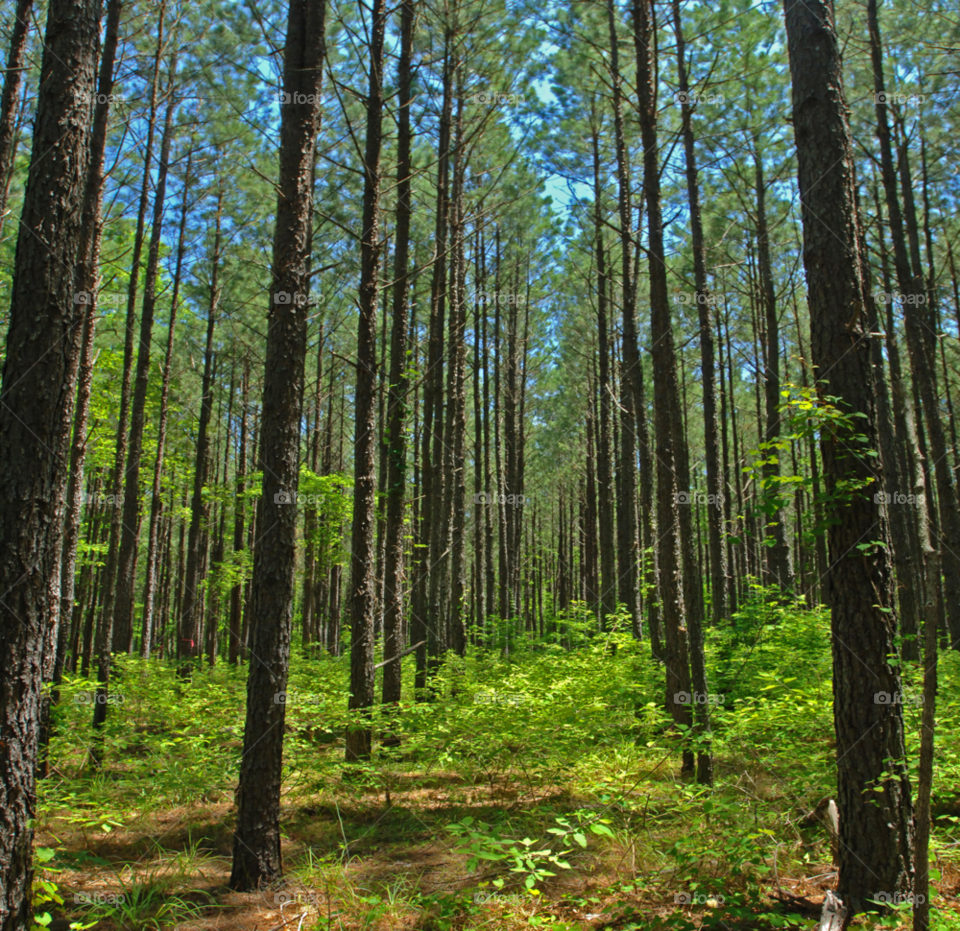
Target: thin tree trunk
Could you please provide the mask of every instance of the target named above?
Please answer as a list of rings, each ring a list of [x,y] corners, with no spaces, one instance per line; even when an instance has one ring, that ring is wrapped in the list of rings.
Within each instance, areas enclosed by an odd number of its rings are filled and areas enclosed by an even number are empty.
[[[763,171],[762,154],[758,151],[759,143],[755,138],[754,143],[756,209],[757,213],[757,252],[759,283],[759,294],[764,313],[764,339],[763,351],[766,424],[762,434],[765,443],[770,444],[765,451],[764,483],[768,494],[773,496],[773,509],[767,522],[766,536],[773,542],[766,549],[767,572],[770,578],[778,587],[782,595],[790,595],[796,586],[786,534],[786,525],[779,484],[780,474],[780,451],[774,447],[780,436],[780,363],[779,322],[773,278],[766,210],[766,183]]]
[[[180,674],[188,675],[195,659],[200,654],[201,612],[203,599],[205,551],[205,529],[209,513],[209,505],[203,494],[209,471],[209,426],[212,415],[212,405],[214,354],[213,341],[219,308],[220,288],[219,279],[221,260],[224,187],[222,177],[219,181],[205,345],[200,410],[194,461],[194,478],[190,505],[191,514],[189,527],[183,597],[179,613],[179,641],[177,655],[181,661]]]
[[[254,555],[247,705],[230,888],[240,891],[252,890],[282,874],[281,839],[279,820],[285,704],[282,698],[287,682],[294,593],[300,437],[305,359],[313,165],[320,120],[320,99],[325,43],[326,0],[290,0],[284,53],[279,182],[273,256],[271,299],[259,444],[263,483],[257,518],[258,537]]]
[[[186,247],[185,232],[188,210],[188,196],[191,180],[192,150],[188,157],[183,184],[181,211],[175,269],[172,286],[172,296],[162,380],[157,441],[157,449],[154,467],[144,586],[141,653],[146,659],[151,655],[154,621],[154,599],[156,586],[158,542],[162,509],[162,478],[167,426],[170,384],[172,372],[175,327],[177,316],[183,264]]]
[[[247,432],[250,370],[249,361],[245,359],[241,385],[241,401],[239,443],[236,471],[237,478],[234,511],[234,532],[233,549],[235,566],[239,563],[239,553],[244,552],[245,510],[245,475],[247,467]],[[244,587],[243,583],[238,581],[231,590],[230,638],[228,649],[228,660],[231,665],[239,664],[242,651],[242,596]]]
[[[403,645],[402,633],[403,537],[405,494],[407,475],[405,427],[409,386],[407,351],[410,283],[408,274],[410,233],[412,211],[411,188],[412,154],[411,110],[413,99],[413,49],[416,14],[416,0],[401,0],[401,43],[398,77],[397,205],[393,278],[391,345],[387,418],[388,425],[387,502],[385,537],[385,569],[384,652],[387,663],[384,668],[382,687],[382,701],[385,706],[401,699],[402,667],[399,658]]]
[[[0,95],[0,239],[5,225],[10,182],[14,166],[17,146],[17,112],[19,108],[21,87],[33,0],[17,0],[2,91]],[[109,48],[106,40],[104,46],[105,53]]]
[[[381,144],[382,138],[384,40],[387,15],[386,0],[375,0],[371,12],[364,178],[356,374],[354,462],[354,498],[351,541],[350,613],[351,617],[351,667],[349,710],[357,716],[352,727],[347,731],[345,754],[348,762],[369,758],[372,750],[372,732],[367,716],[375,701],[374,638],[374,617],[377,610],[374,537],[376,516],[376,395],[377,383],[376,330],[381,256],[380,225]]]
[[[151,182],[161,59],[164,45],[164,20],[165,2],[161,2],[155,50],[143,171],[127,296],[123,363],[114,466],[110,489],[115,505],[112,514],[110,539],[104,575],[104,592],[103,609],[98,632],[98,690],[93,719],[94,728],[101,728],[108,710],[105,698],[109,680],[111,650],[118,652],[123,649],[116,636],[121,631],[115,625],[114,613],[119,564],[119,552],[124,510],[122,506],[130,412],[137,296],[139,286],[143,243]]]
[[[607,298],[609,285],[602,231],[601,168],[599,148],[599,130],[594,130],[592,140],[594,179],[595,249],[597,268],[597,309],[599,380],[597,386],[599,394],[599,428],[597,452],[597,479],[599,526],[600,586],[598,625],[601,630],[605,629],[606,619],[615,612],[617,603],[617,577],[615,543],[615,495],[610,453],[611,415],[611,381],[609,371],[610,350],[608,336]]]
[[[725,511],[716,405],[716,379],[711,312],[713,301],[708,290],[705,247],[700,204],[700,196],[685,52],[685,44],[679,0],[672,0],[674,28],[677,45],[678,72],[688,200],[690,208],[691,236],[693,250],[695,291],[700,329],[700,352],[707,494],[708,539],[713,622],[718,625],[727,616],[729,582],[726,555],[722,539],[722,525]]]
[[[629,163],[624,128],[622,90],[614,0],[607,0],[607,14],[611,60],[611,77],[618,187],[618,203],[620,224],[622,315],[623,322],[620,414],[621,430],[620,486],[618,496],[617,536],[618,556],[618,602],[624,605],[630,617],[634,636],[639,640],[643,634],[639,594],[639,542],[636,505],[637,489],[637,412],[640,402],[640,362],[637,332],[634,275]]]
[[[644,186],[648,221],[651,333],[654,388],[654,425],[657,466],[657,521],[660,537],[658,553],[659,599],[666,639],[666,706],[677,726],[692,726],[692,704],[698,709],[698,723],[705,731],[708,727],[706,693],[699,704],[691,691],[689,647],[696,651],[696,629],[687,630],[684,616],[694,619],[699,604],[688,604],[691,585],[685,583],[692,566],[687,565],[686,543],[692,542],[689,518],[689,490],[683,438],[683,419],[677,375],[677,363],[667,286],[657,144],[654,18],[652,0],[635,0],[633,10],[639,113],[643,148]],[[682,773],[693,774],[694,754],[685,744],[682,754]],[[702,754],[697,777],[706,783],[710,779],[709,753]],[[686,523],[680,513],[681,507],[688,509]],[[697,683],[696,691],[705,693],[705,684]]]
[[[167,102],[154,201],[152,225],[145,276],[127,456],[122,524],[119,548],[117,585],[114,610],[114,646],[127,653],[132,652],[136,575],[139,545],[140,501],[140,474],[145,424],[153,324],[156,306],[156,291],[162,238],[164,205],[173,132],[173,116],[176,105],[174,90],[176,59],[176,54],[171,59]]]
[[[960,512],[947,451],[936,381],[935,344],[930,313],[925,309],[928,297],[920,268],[919,246],[911,192],[905,186],[904,193],[912,199],[904,204],[905,216],[901,212],[888,121],[883,69],[883,56],[876,0],[868,0],[868,20],[870,28],[878,136],[881,160],[881,173],[886,199],[897,280],[904,297],[904,316],[907,344],[914,381],[918,389],[932,457],[938,500],[941,565],[943,576],[945,606],[953,649],[960,649]],[[904,238],[905,224],[913,257],[913,269]]]
[[[426,697],[423,691],[427,683],[428,665],[438,657],[442,647],[434,601],[435,575],[431,570],[437,560],[438,518],[442,476],[438,474],[436,451],[442,448],[442,406],[443,334],[445,307],[450,128],[452,108],[450,32],[444,37],[443,98],[439,123],[434,260],[431,285],[429,334],[423,397],[424,411],[422,424],[420,461],[422,482],[420,524],[416,550],[418,556],[412,612],[412,639],[416,642],[427,641],[426,645],[418,649],[415,687],[418,698]]]

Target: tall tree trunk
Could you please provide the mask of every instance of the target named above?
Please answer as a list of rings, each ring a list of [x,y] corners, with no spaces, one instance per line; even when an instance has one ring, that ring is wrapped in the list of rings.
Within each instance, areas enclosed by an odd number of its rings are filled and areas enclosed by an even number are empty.
[[[900,655],[907,661],[918,661],[920,653],[918,639],[920,606],[923,588],[923,566],[920,562],[916,538],[917,533],[915,509],[906,507],[885,494],[891,490],[900,491],[910,479],[910,469],[907,463],[913,457],[907,447],[912,438],[901,412],[896,411],[896,402],[890,403],[895,394],[901,391],[898,385],[888,394],[882,345],[879,339],[871,339],[871,359],[876,387],[878,426],[886,489],[880,491],[885,502],[892,543],[892,564],[895,571],[895,587],[898,597],[900,627],[903,638]],[[870,266],[865,262],[863,271],[864,285],[868,294],[867,305],[869,312],[868,324],[870,332],[877,332],[883,325],[879,319],[878,307],[872,288]],[[891,358],[891,383],[893,379],[892,355],[896,353],[896,335],[892,328],[885,334],[888,354]],[[878,209],[878,233],[884,265],[886,265],[882,228],[883,217]],[[861,241],[861,256],[866,258],[866,245]],[[899,437],[896,428],[899,423],[901,429]]]
[[[599,377],[597,388],[599,395],[599,426],[597,452],[597,481],[599,522],[600,590],[598,624],[601,630],[605,629],[606,618],[615,612],[617,603],[617,573],[615,555],[615,496],[613,471],[611,461],[611,381],[609,371],[610,348],[609,344],[607,300],[609,285],[603,236],[601,169],[599,146],[599,130],[595,128],[592,134],[594,193],[595,254],[597,266],[597,308]]]
[[[826,534],[821,493],[820,471],[815,438],[812,434],[808,438],[808,446],[807,450],[811,479],[811,491],[813,502],[813,516],[816,583],[814,587],[817,604],[826,603],[825,586],[826,574],[829,566],[827,554]],[[809,386],[807,374],[811,364],[806,352],[795,294],[793,300],[793,314],[801,360],[801,387],[805,389]]]
[[[618,558],[618,602],[625,605],[636,639],[642,638],[642,623],[639,594],[639,539],[637,521],[637,414],[641,393],[640,382],[641,374],[636,321],[635,274],[632,261],[634,253],[629,163],[624,128],[622,90],[614,0],[607,0],[607,14],[611,60],[611,77],[618,187],[618,207],[620,224],[622,316],[623,322],[620,414],[621,418],[621,459],[617,530]]]
[[[121,536],[119,547],[117,585],[114,610],[114,646],[127,653],[132,652],[136,578],[139,544],[140,506],[140,473],[146,415],[146,405],[150,366],[152,334],[156,303],[156,292],[163,227],[163,215],[173,131],[173,116],[176,105],[174,90],[176,59],[176,54],[171,59],[166,110],[154,200],[151,234],[145,276],[127,456]]]
[[[2,382],[4,402],[0,407],[0,473],[4,476],[0,505],[0,641],[0,931],[19,931],[31,925],[32,848],[41,664],[51,574],[59,574],[70,433],[85,306],[76,300],[75,268],[80,245],[90,147],[91,100],[99,51],[100,3],[95,0],[50,0],[31,158],[20,224],[24,231],[17,243]]]
[[[764,483],[768,498],[772,502],[765,534],[772,543],[766,547],[767,572],[770,578],[778,587],[783,596],[793,592],[795,583],[786,531],[780,484],[780,451],[772,447],[778,443],[780,435],[780,356],[779,321],[773,277],[766,209],[766,183],[763,171],[762,154],[759,150],[759,141],[754,139],[757,253],[759,284],[759,295],[764,313],[764,340],[762,357],[764,361],[764,392],[766,423],[763,432],[764,443],[771,444],[765,452]]]
[[[490,450],[491,440],[491,421],[496,413],[491,407],[488,325],[488,310],[485,304],[481,304],[482,369],[483,377],[483,490],[489,495],[494,488],[492,479]],[[494,510],[489,503],[481,510],[483,514],[485,559],[486,611],[483,621],[487,624],[491,615],[496,615],[495,565],[493,539],[493,520]],[[486,257],[485,252],[483,258],[484,265],[483,286],[486,287]],[[485,646],[490,646],[493,641],[485,640]]]
[[[891,696],[900,691],[899,671],[890,664],[896,631],[887,548],[871,542],[885,539],[884,516],[872,500],[877,442],[876,412],[862,280],[852,145],[843,91],[842,66],[831,6],[820,0],[784,0],[793,93],[793,121],[797,146],[813,361],[818,390],[839,398],[842,412],[858,416],[851,429],[824,430],[820,436],[827,495],[834,496],[851,481],[864,483],[836,500],[828,533],[830,567],[826,585],[832,620],[834,711],[837,747],[840,826],[838,894],[852,915],[868,907],[879,889],[892,894],[909,892],[914,865],[912,811],[904,754],[902,704],[876,702],[877,692]]]
[[[316,538],[318,523],[318,515],[316,505],[311,500],[305,510],[304,523],[304,536],[305,544],[301,612],[303,652],[307,656],[312,655],[312,645],[316,639],[317,617],[317,553]],[[309,419],[305,438],[307,463],[310,470],[317,474],[319,467],[320,428],[322,407],[324,331],[323,319],[321,315],[317,343],[316,384],[314,394],[312,426]]]
[[[216,504],[219,514],[219,522],[216,532],[211,560],[215,581],[210,588],[210,608],[206,639],[207,651],[207,662],[210,667],[215,666],[219,643],[219,633],[223,602],[219,575],[223,572],[226,532],[226,503],[222,500]],[[235,379],[235,366],[231,366],[226,421],[222,419],[223,400],[221,395],[218,412],[217,421],[225,423],[225,430],[222,475],[219,471],[219,448],[217,452],[217,475],[214,483],[215,487],[225,487],[228,483],[230,451],[231,444],[233,404],[236,386]]]
[[[416,548],[417,561],[412,614],[412,637],[415,642],[427,641],[427,645],[418,649],[415,685],[418,698],[425,697],[423,690],[427,684],[428,666],[442,650],[434,599],[436,581],[430,570],[437,558],[439,511],[438,504],[442,494],[441,476],[438,472],[436,450],[442,449],[442,408],[443,332],[445,312],[449,158],[452,94],[451,38],[448,31],[444,38],[443,95],[439,125],[433,270],[431,284],[429,333],[423,396],[424,410],[422,426],[420,459],[422,483],[420,524]]]
[[[204,498],[203,490],[208,478],[210,461],[209,425],[212,415],[212,404],[214,365],[213,338],[219,310],[220,288],[219,278],[221,262],[224,185],[220,177],[218,187],[209,302],[208,308],[200,409],[195,451],[193,485],[190,506],[191,512],[188,537],[183,597],[179,613],[179,639],[177,655],[181,662],[180,675],[188,675],[196,658],[201,655],[200,638],[204,582],[205,546],[205,530],[209,512],[209,502]]]
[[[115,596],[119,566],[119,551],[123,517],[122,499],[125,475],[132,380],[137,295],[140,281],[142,251],[152,174],[161,59],[164,46],[164,22],[165,2],[161,2],[153,64],[153,70],[143,171],[128,287],[124,337],[124,348],[114,465],[110,491],[114,497],[109,545],[104,574],[104,591],[103,610],[98,631],[98,691],[93,720],[94,728],[102,727],[108,706],[104,700],[109,679],[110,651],[118,652],[123,649],[116,637],[119,632],[114,623]]]
[[[724,497],[716,405],[716,379],[711,308],[714,302],[708,290],[705,247],[700,204],[700,196],[685,52],[686,48],[679,0],[672,0],[678,63],[678,90],[681,96],[681,113],[694,266],[695,293],[700,329],[700,348],[707,496],[708,539],[713,622],[718,624],[727,616],[729,580],[726,553],[723,545]]]
[[[586,472],[584,488],[582,557],[584,573],[584,589],[583,596],[589,609],[594,611],[596,618],[600,617],[599,557],[598,550],[597,525],[597,443],[596,392],[594,379],[588,375]]]
[[[153,634],[154,600],[157,575],[157,561],[162,503],[161,486],[166,438],[170,384],[172,372],[175,327],[177,316],[184,257],[186,248],[185,232],[188,210],[188,200],[191,178],[192,150],[188,156],[183,185],[175,269],[172,286],[172,295],[162,380],[158,428],[156,457],[154,466],[144,584],[141,653],[147,659],[151,654]]]
[[[443,550],[446,555],[432,570],[440,575],[441,585],[440,610],[447,647],[462,656],[466,647],[466,632],[463,616],[463,566],[465,495],[464,474],[465,414],[465,306],[464,283],[465,276],[463,196],[465,166],[462,139],[464,97],[462,91],[462,71],[458,74],[456,93],[458,104],[455,126],[453,154],[453,181],[451,203],[450,317],[446,422],[444,451]]]
[[[241,385],[241,401],[238,454],[236,465],[237,482],[234,509],[234,532],[233,549],[235,566],[239,560],[238,554],[244,551],[245,511],[245,475],[247,467],[247,438],[250,368],[249,361],[245,359]],[[238,665],[242,651],[242,597],[244,586],[239,580],[231,589],[230,626],[230,636],[228,648],[228,660],[231,665]]]
[[[356,373],[354,463],[354,500],[351,539],[350,609],[351,619],[351,667],[349,709],[364,720],[347,730],[346,759],[350,762],[369,758],[372,747],[372,733],[367,716],[375,700],[374,639],[374,618],[376,611],[374,530],[376,502],[376,395],[377,383],[376,330],[381,256],[380,225],[380,160],[382,135],[384,40],[387,15],[386,0],[375,0],[371,12],[364,177]]]
[[[87,428],[93,379],[96,296],[98,288],[98,270],[102,225],[101,219],[103,177],[109,113],[109,102],[114,80],[114,70],[122,4],[121,0],[109,0],[103,46],[98,74],[97,97],[91,134],[90,158],[85,185],[81,239],[78,255],[77,281],[86,306],[82,335],[70,463],[70,475],[67,494],[60,576],[60,603],[57,619],[60,629],[53,679],[57,685],[61,679],[66,647],[62,634],[66,629],[64,622],[73,615],[77,547],[79,542],[84,493],[84,465],[87,447]],[[4,105],[0,100],[0,121]],[[2,234],[2,216],[0,216],[0,234]],[[56,704],[58,695],[50,699]]]
[[[259,444],[263,483],[257,518],[258,535],[254,555],[247,704],[230,888],[248,891],[277,878],[282,872],[281,839],[279,820],[285,704],[282,698],[287,682],[294,593],[300,439],[307,322],[308,271],[313,169],[320,118],[320,100],[325,44],[325,0],[290,0],[284,53],[279,182],[273,249],[272,281]]]
[[[888,120],[883,68],[883,55],[876,0],[868,0],[868,10],[882,179],[886,198],[896,274],[900,290],[904,296],[904,318],[907,344],[913,376],[921,397],[922,414],[926,425],[937,488],[941,561],[944,589],[944,599],[952,644],[955,649],[960,649],[960,511],[949,460],[936,382],[935,344],[931,316],[926,307],[928,297],[920,267],[918,237],[912,203],[905,203],[906,218],[901,212]],[[904,236],[905,221],[913,255],[913,269]]]
[[[486,601],[485,569],[489,557],[485,547],[484,518],[487,508],[478,506],[484,489],[484,410],[481,406],[481,309],[485,313],[482,300],[475,294],[474,299],[473,346],[473,401],[474,435],[473,461],[474,471],[474,505],[472,509],[474,550],[473,585],[473,644],[483,643],[487,610]],[[478,230],[475,234],[474,253],[474,284],[481,293],[485,286],[485,267],[482,235]]]
[[[411,190],[412,150],[411,110],[413,98],[413,53],[416,0],[401,0],[401,43],[398,77],[397,205],[393,278],[391,345],[387,418],[388,441],[387,486],[387,510],[385,534],[385,567],[384,654],[387,661],[383,672],[382,700],[385,705],[399,701],[401,697],[402,668],[399,658],[403,646],[402,631],[403,538],[405,491],[407,472],[405,427],[409,386],[407,351],[410,283],[408,274],[410,233],[412,210]]]
[[[709,728],[705,682],[693,681],[703,698],[691,694],[691,660],[702,654],[702,634],[699,630],[699,598],[691,598],[692,581],[699,585],[698,576],[689,577],[694,568],[689,564],[692,541],[689,487],[681,402],[677,376],[677,363],[667,285],[657,143],[656,62],[653,0],[635,0],[633,8],[639,111],[643,149],[644,185],[648,222],[651,331],[654,389],[654,424],[657,465],[657,521],[660,538],[658,554],[659,596],[666,641],[666,705],[678,727],[692,725],[691,706],[697,709],[698,724],[705,735]],[[701,753],[696,775],[701,782],[711,781],[710,754]],[[682,772],[692,774],[694,766],[693,752],[684,746]],[[685,618],[691,621],[689,638]]]

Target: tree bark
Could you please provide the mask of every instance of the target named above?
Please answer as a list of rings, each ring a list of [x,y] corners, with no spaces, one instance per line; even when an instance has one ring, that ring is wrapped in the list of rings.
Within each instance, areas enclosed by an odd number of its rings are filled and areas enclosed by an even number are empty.
[[[0,239],[5,225],[7,201],[9,194],[9,181],[15,161],[17,134],[17,117],[24,64],[33,0],[17,0],[2,91],[0,95]]]
[[[349,728],[346,738],[346,760],[355,761],[369,758],[372,747],[372,731],[365,718],[375,701],[374,638],[374,619],[376,611],[374,530],[375,526],[376,488],[375,454],[376,444],[376,396],[377,382],[376,329],[382,244],[380,240],[380,159],[382,135],[384,41],[387,16],[386,0],[375,0],[371,12],[370,55],[364,166],[364,183],[357,353],[355,405],[354,476],[354,502],[351,541],[350,609],[351,615],[351,679],[349,709],[364,719],[364,724]]]
[[[50,575],[59,572],[70,431],[85,305],[76,301],[75,267],[80,244],[90,145],[91,99],[99,51],[100,3],[95,0],[50,0],[31,157],[21,219],[24,231],[17,243],[2,383],[4,403],[0,406],[0,472],[4,477],[0,501],[0,618],[0,837],[0,931],[20,931],[31,924],[32,849],[38,717],[45,616]]]
[[[683,432],[683,417],[677,375],[677,362],[667,286],[657,141],[656,66],[653,0],[635,0],[633,10],[639,113],[643,149],[644,185],[648,223],[651,332],[654,390],[654,426],[657,463],[657,521],[660,538],[658,552],[659,598],[666,643],[666,706],[678,726],[691,726],[693,705],[698,711],[698,726],[708,729],[706,693],[699,704],[691,693],[690,645],[695,647],[696,631],[686,629],[685,617],[693,618],[698,611],[699,599],[691,599],[685,543],[692,543],[689,515],[690,503]],[[694,757],[687,744],[682,751],[682,774],[693,774]],[[705,753],[698,767],[698,779],[710,781],[709,753]],[[679,510],[687,507],[686,526]],[[705,693],[705,684],[696,690]]]
[[[599,145],[599,129],[594,128],[592,135],[594,194],[595,253],[597,268],[597,296],[599,425],[597,436],[597,482],[599,529],[600,581],[599,611],[597,621],[599,629],[605,629],[606,619],[615,612],[617,603],[617,578],[615,540],[615,491],[610,449],[611,419],[611,382],[609,370],[610,349],[609,345],[607,299],[609,284],[603,235],[601,168]]]
[[[244,551],[245,510],[245,475],[247,467],[247,432],[250,370],[248,361],[244,359],[244,365],[241,386],[241,401],[238,455],[236,465],[237,482],[234,510],[234,533],[233,548],[235,563],[238,558],[237,554]],[[228,660],[231,665],[239,664],[242,651],[242,607],[244,584],[238,581],[231,590],[230,624],[230,636],[228,648]]]
[[[617,534],[618,556],[618,602],[624,605],[630,617],[634,636],[639,640],[643,634],[639,594],[639,541],[637,517],[637,412],[640,402],[640,362],[636,321],[635,276],[633,265],[633,225],[629,165],[623,118],[622,82],[619,65],[619,53],[614,0],[606,0],[611,60],[611,77],[618,187],[618,209],[620,221],[622,317],[623,323],[620,413],[621,417],[621,462]]]
[[[718,625],[727,616],[729,580],[726,553],[723,545],[724,499],[716,403],[716,368],[714,356],[712,309],[713,304],[707,282],[705,247],[700,202],[700,195],[685,51],[686,47],[679,0],[673,0],[674,31],[677,45],[678,73],[678,90],[680,95],[682,126],[694,267],[695,296],[700,328],[700,352],[707,494],[708,547],[711,578],[711,594],[713,622]]]
[[[412,211],[411,188],[412,152],[411,110],[413,99],[413,49],[416,14],[416,0],[401,0],[401,46],[398,67],[398,86],[397,197],[390,363],[387,418],[388,424],[387,509],[385,536],[385,567],[384,654],[387,661],[383,674],[382,700],[385,705],[401,699],[402,668],[399,658],[403,645],[402,633],[403,535],[407,456],[405,426],[409,385],[407,352],[410,284],[408,273],[410,233]]]
[[[412,611],[412,638],[414,642],[427,641],[426,645],[418,649],[415,685],[418,698],[424,698],[429,666],[442,650],[433,596],[431,569],[437,558],[438,520],[442,477],[438,472],[436,451],[442,447],[443,328],[445,315],[449,156],[452,104],[450,35],[444,37],[443,96],[439,123],[433,272],[431,282],[429,333],[423,395],[423,413],[420,460],[422,486],[419,531],[416,544],[416,573]]]
[[[87,302],[86,316],[84,320],[73,435],[61,573],[61,619],[70,616],[73,610],[77,546],[79,541],[83,496],[87,430],[93,374],[99,256],[102,233],[102,190],[109,115],[109,102],[114,82],[114,72],[123,0],[109,0],[97,86],[97,98],[91,135],[91,151],[84,196],[83,229],[79,251],[77,279]],[[53,677],[58,682],[62,655]]]
[[[300,295],[307,295],[314,159],[320,120],[320,100],[325,44],[325,0],[290,0],[284,53],[279,180],[274,240],[271,297],[259,445],[263,483],[257,518],[258,535],[254,555],[247,706],[230,886],[233,890],[250,890],[281,875],[280,798],[285,707],[294,593],[300,439],[308,307]]]
[[[895,624],[887,547],[877,542],[885,539],[884,514],[874,503],[872,480],[881,477],[871,456],[877,447],[876,411],[861,271],[853,153],[843,88],[841,59],[831,6],[819,0],[784,0],[793,93],[793,122],[797,146],[812,350],[818,394],[838,397],[841,411],[858,416],[851,428],[839,427],[821,432],[823,471],[828,495],[834,496],[850,482],[857,483],[837,500],[828,533],[830,568],[825,582],[832,620],[834,677],[833,684],[840,818],[838,894],[853,915],[865,909],[879,892],[909,893],[914,864],[912,810],[904,753],[902,706],[891,697],[900,690],[899,671],[888,662],[894,651]]]

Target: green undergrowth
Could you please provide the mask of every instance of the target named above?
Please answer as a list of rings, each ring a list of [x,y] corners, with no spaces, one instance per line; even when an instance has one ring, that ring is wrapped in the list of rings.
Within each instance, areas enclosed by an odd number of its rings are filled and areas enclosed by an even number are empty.
[[[772,902],[770,892],[807,876],[829,886],[830,856],[825,833],[805,816],[833,790],[834,757],[829,619],[824,611],[784,607],[761,588],[730,625],[706,631],[715,783],[711,790],[679,779],[681,739],[663,711],[663,670],[651,657],[648,644],[619,631],[591,634],[583,617],[550,623],[547,642],[512,638],[508,650],[472,647],[465,658],[449,657],[433,680],[429,701],[412,702],[414,657],[404,659],[404,699],[397,707],[373,711],[375,731],[393,738],[362,766],[343,764],[343,734],[357,723],[347,715],[348,657],[306,656],[295,644],[287,693],[283,807],[288,880],[325,897],[314,927],[421,928],[523,927],[656,929],[813,927],[813,919]],[[58,870],[94,870],[123,901],[62,906],[76,922],[124,928],[121,910],[136,912],[136,927],[190,927],[190,918],[211,913],[223,888],[196,878],[229,867],[234,795],[243,740],[246,669],[219,664],[184,678],[162,661],[120,657],[114,673],[106,725],[95,744],[91,729],[93,682],[72,676],[61,689],[47,775],[39,784],[38,840],[49,852],[40,874],[57,895]],[[960,758],[957,654],[941,657],[934,806],[934,851],[946,895],[934,899],[940,929],[957,929],[947,909],[957,874]],[[905,703],[909,765],[915,767],[919,741],[919,703]],[[919,695],[920,668],[904,669],[904,694]]]

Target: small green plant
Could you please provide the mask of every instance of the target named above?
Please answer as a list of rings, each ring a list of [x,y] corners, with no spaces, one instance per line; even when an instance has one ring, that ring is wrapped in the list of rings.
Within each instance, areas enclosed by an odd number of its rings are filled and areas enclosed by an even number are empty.
[[[45,907],[51,905],[64,906],[64,900],[60,894],[57,884],[48,878],[39,875],[40,871],[47,873],[56,873],[61,871],[49,865],[58,852],[50,848],[40,847],[34,850],[34,857],[39,873],[34,877],[33,890],[33,927],[37,929],[46,928],[52,923],[53,917]],[[74,921],[69,924],[70,931],[83,931],[96,925],[96,921],[85,924],[79,921]]]
[[[560,869],[571,869],[571,865],[562,858],[569,854],[572,848],[554,851],[527,837],[520,839],[502,837],[495,833],[490,825],[467,816],[458,823],[447,826],[446,830],[459,839],[457,850],[468,855],[467,868],[475,872],[482,862],[520,874],[527,889],[534,889],[536,884],[557,874],[547,866],[555,866]],[[506,881],[498,876],[492,883],[498,888],[502,888]],[[565,840],[568,832],[562,831]]]

